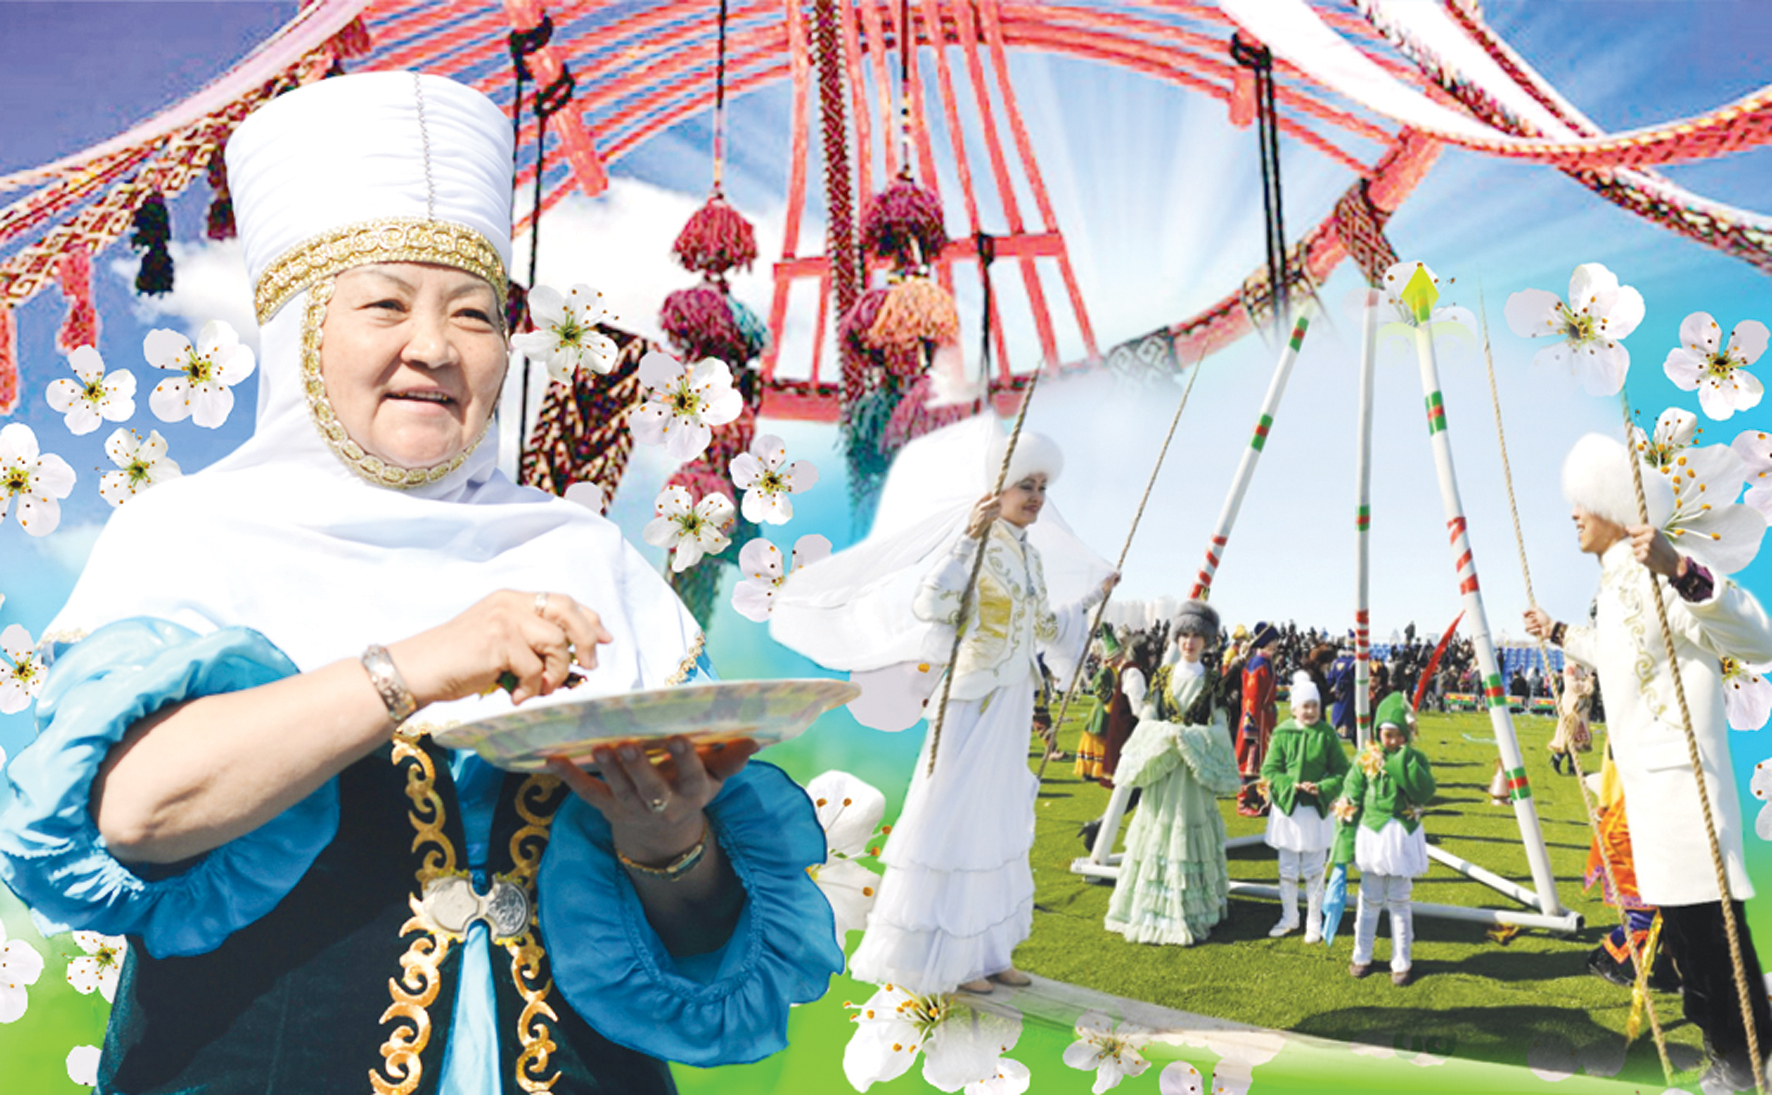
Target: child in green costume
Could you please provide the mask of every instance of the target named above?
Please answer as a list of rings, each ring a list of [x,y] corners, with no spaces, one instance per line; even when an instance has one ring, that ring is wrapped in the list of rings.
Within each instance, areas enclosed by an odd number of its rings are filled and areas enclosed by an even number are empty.
[[[1394,692],[1386,696],[1375,712],[1381,743],[1364,748],[1346,779],[1333,811],[1340,822],[1334,854],[1336,864],[1354,862],[1361,870],[1354,948],[1349,974],[1358,979],[1370,973],[1379,912],[1389,911],[1392,937],[1391,980],[1398,987],[1411,981],[1412,879],[1428,872],[1426,837],[1419,819],[1436,786],[1427,757],[1408,743],[1413,737],[1415,717],[1402,693]]]
[[[1340,793],[1351,764],[1332,725],[1322,719],[1321,691],[1308,674],[1301,671],[1294,676],[1290,696],[1292,717],[1274,729],[1261,770],[1263,791],[1270,805],[1264,841],[1278,851],[1282,917],[1269,934],[1273,937],[1285,936],[1300,926],[1297,900],[1300,882],[1304,882],[1307,898],[1305,943],[1321,942],[1324,867],[1335,836],[1335,824],[1328,807]]]

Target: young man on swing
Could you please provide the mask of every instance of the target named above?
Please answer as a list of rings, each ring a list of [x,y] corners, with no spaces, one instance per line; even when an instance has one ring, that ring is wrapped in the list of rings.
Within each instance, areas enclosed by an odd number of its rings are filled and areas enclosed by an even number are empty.
[[[1685,1014],[1702,1032],[1712,1063],[1703,1087],[1750,1091],[1756,1086],[1727,937],[1723,906],[1668,656],[1651,591],[1663,601],[1727,877],[1760,1053],[1772,1053],[1772,1016],[1742,904],[1754,894],[1744,867],[1740,808],[1735,794],[1719,661],[1725,654],[1751,663],[1772,660],[1772,623],[1752,594],[1675,550],[1659,530],[1673,510],[1673,491],[1664,476],[1646,470],[1642,477],[1650,524],[1640,525],[1629,456],[1621,442],[1590,434],[1578,442],[1563,465],[1562,479],[1582,551],[1598,556],[1602,570],[1593,626],[1559,624],[1537,606],[1524,612],[1527,633],[1559,644],[1569,657],[1596,670],[1611,718],[1608,725],[1614,762],[1622,785],[1640,895],[1663,911],[1663,942],[1681,975]]]

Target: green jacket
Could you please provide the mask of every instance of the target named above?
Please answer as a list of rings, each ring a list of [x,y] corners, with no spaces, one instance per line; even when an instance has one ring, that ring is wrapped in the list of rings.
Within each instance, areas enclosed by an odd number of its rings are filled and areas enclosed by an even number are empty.
[[[1267,796],[1274,809],[1288,816],[1299,802],[1312,806],[1320,816],[1328,816],[1327,804],[1339,797],[1351,765],[1334,729],[1328,722],[1320,720],[1314,724],[1301,726],[1289,718],[1274,729],[1260,776],[1268,785]],[[1316,795],[1298,790],[1298,782],[1316,782],[1320,789]]]
[[[1341,799],[1353,807],[1354,817],[1341,819],[1332,861],[1337,864],[1350,863],[1354,857],[1356,824],[1377,832],[1395,818],[1412,834],[1421,825],[1416,812],[1432,799],[1436,786],[1428,760],[1422,752],[1407,745],[1395,752],[1382,754],[1382,767],[1370,777],[1357,759],[1343,783]]]
[[[1086,732],[1099,738],[1105,737],[1110,706],[1115,692],[1118,686],[1118,676],[1111,667],[1104,665],[1098,671],[1093,682],[1092,690],[1096,703],[1086,726]]]

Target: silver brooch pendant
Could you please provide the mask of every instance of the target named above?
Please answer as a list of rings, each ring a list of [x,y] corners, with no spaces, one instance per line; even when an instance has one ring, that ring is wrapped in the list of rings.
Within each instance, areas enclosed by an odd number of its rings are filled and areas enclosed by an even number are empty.
[[[485,921],[495,940],[520,935],[528,925],[530,917],[529,899],[522,888],[502,879],[495,879],[485,894],[477,893],[469,877],[458,875],[433,881],[426,886],[421,902],[422,915],[435,928],[456,936],[464,936],[474,921]]]

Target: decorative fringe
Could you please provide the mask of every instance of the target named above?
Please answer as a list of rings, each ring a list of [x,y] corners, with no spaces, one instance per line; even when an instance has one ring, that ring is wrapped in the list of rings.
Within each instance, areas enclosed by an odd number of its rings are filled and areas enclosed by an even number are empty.
[[[355,18],[330,39],[327,45],[336,58],[348,57],[352,58],[367,57],[373,50],[373,42],[361,16]]]
[[[728,304],[728,297],[717,289],[705,285],[669,293],[661,310],[660,323],[674,347],[686,361],[715,356],[737,370],[754,356],[750,343]]]
[[[933,377],[924,377],[916,380],[898,402],[892,412],[878,443],[881,454],[889,460],[908,443],[925,434],[971,417],[976,411],[976,403],[955,403],[944,406],[930,406],[935,387]]]
[[[887,286],[865,290],[858,298],[854,307],[839,320],[839,336],[845,346],[858,360],[872,363],[897,376],[912,376],[920,371],[922,362],[921,345],[919,341],[903,345],[876,346],[870,341],[869,334],[890,291]]]
[[[83,346],[97,346],[100,326],[99,317],[93,302],[90,257],[84,249],[73,249],[60,256],[56,263],[56,270],[62,293],[68,302],[69,310],[57,335],[56,344],[59,353],[66,355]]]
[[[152,295],[162,295],[171,291],[174,283],[173,263],[168,247],[170,236],[170,218],[163,196],[157,190],[148,196],[137,209],[133,218],[132,246],[143,252],[140,270],[135,281],[135,288],[140,292]]]
[[[748,351],[747,360],[759,358],[769,344],[769,331],[765,322],[751,309],[736,298],[728,294],[726,300],[734,322],[744,338]]]
[[[0,416],[11,415],[19,405],[20,375],[18,363],[16,320],[11,308],[0,304]]]
[[[212,191],[213,196],[207,212],[206,238],[218,241],[235,238],[237,233],[230,192],[228,188],[224,157],[219,146],[212,156],[207,167],[207,181]]]
[[[511,335],[533,331],[533,323],[530,316],[527,301],[527,288],[513,278],[508,281],[505,306],[506,329]]]
[[[750,268],[759,254],[753,226],[716,192],[688,221],[673,244],[673,256],[686,268],[722,281],[728,270]]]
[[[959,336],[959,318],[954,300],[947,291],[928,278],[913,275],[890,287],[874,321],[867,332],[866,341],[877,347],[915,347],[920,340],[942,345],[956,342]]]
[[[864,214],[862,228],[864,248],[872,254],[897,261],[902,266],[919,265],[934,259],[947,243],[943,212],[939,196],[902,176],[870,201]]]

